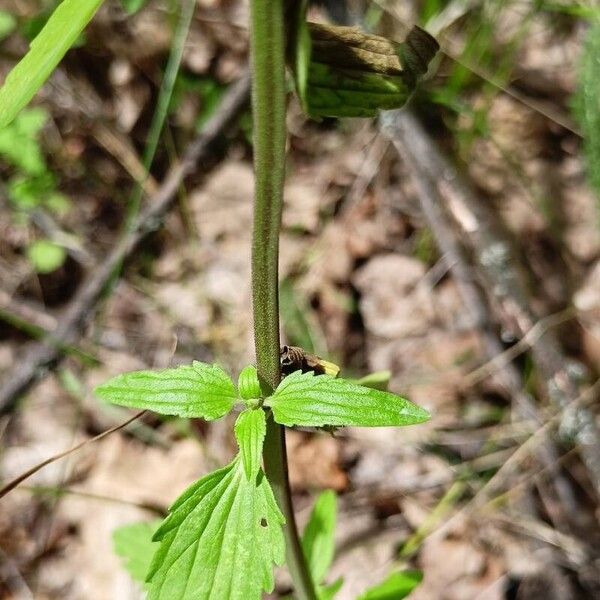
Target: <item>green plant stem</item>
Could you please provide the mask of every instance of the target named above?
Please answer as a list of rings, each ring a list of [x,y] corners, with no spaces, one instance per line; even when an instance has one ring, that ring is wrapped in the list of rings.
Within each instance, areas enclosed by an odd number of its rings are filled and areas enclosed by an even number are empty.
[[[160,89],[156,107],[149,130],[143,157],[143,164],[147,178],[154,160],[167,115],[175,84],[182,60],[185,42],[187,38],[196,3],[196,0],[182,0],[179,17],[174,34],[171,50]],[[139,211],[143,194],[143,180],[136,182],[134,190],[127,207],[126,231],[131,231],[134,227]]]
[[[252,91],[255,179],[255,203],[252,254],[252,282],[254,327],[257,367],[260,380],[266,390],[274,389],[280,380],[279,350],[280,346],[278,298],[278,250],[285,170],[286,108],[284,0],[251,0],[251,41],[253,82]],[[265,471],[279,505],[286,519],[285,529],[287,564],[294,583],[296,597],[302,600],[317,600],[314,586],[301,548],[292,505],[288,476],[284,428],[269,418],[263,452]]]

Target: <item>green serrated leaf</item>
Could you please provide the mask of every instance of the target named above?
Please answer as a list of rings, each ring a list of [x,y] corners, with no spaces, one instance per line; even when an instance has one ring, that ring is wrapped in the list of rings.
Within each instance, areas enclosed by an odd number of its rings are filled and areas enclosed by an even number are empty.
[[[154,540],[161,541],[147,576],[150,585],[148,600],[259,600],[262,589],[269,593],[274,587],[273,564],[282,564],[284,560],[283,517],[277,506],[270,486],[262,472],[250,482],[246,477],[239,456],[228,466],[207,476],[189,488],[171,507],[170,513],[154,536]]]
[[[56,9],[38,36],[32,41],[29,51],[10,72],[0,90],[0,129],[8,125],[33,97],[49,76],[102,4],[102,0],[63,0]]]
[[[136,523],[124,526],[117,529],[113,532],[113,545],[115,554],[123,559],[123,565],[133,579],[143,584],[154,554],[158,547],[156,543],[152,541],[153,534],[159,526],[160,521],[156,521],[149,523],[145,522],[141,523]]]
[[[158,371],[137,371],[120,375],[97,387],[94,392],[103,400],[116,404],[133,408],[146,409],[162,414],[175,415],[187,418],[203,418],[207,420],[218,419],[229,412],[237,400],[237,393],[229,376],[218,366],[195,361],[192,365]]]
[[[48,240],[38,240],[30,245],[27,249],[27,257],[37,272],[43,274],[51,273],[60,267],[64,262],[66,258],[66,252],[65,248]]]
[[[337,514],[337,500],[336,495],[333,491],[329,490],[320,494],[316,501],[302,538],[302,547],[312,576],[315,583],[320,584],[327,573],[333,559],[335,547],[335,542],[334,538]]]
[[[260,408],[248,409],[244,411],[239,415],[235,425],[235,434],[240,450],[241,459],[243,464],[245,473],[248,480],[252,480],[256,478],[261,467],[261,461],[264,438],[266,433],[266,419],[264,410]]]
[[[358,600],[401,600],[406,597],[421,583],[423,576],[422,571],[407,571],[392,574],[383,582],[372,588],[358,598]]]
[[[266,399],[264,405],[272,408],[276,422],[289,426],[362,426],[366,427],[411,425],[427,421],[431,417],[426,410],[395,394],[358,385],[349,381],[325,375],[316,376],[311,372],[303,373],[298,371],[284,378],[272,396]]]

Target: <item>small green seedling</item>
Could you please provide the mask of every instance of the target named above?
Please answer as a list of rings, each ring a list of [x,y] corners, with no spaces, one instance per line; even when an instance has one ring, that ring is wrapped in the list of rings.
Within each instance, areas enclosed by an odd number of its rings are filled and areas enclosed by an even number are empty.
[[[55,177],[48,167],[39,138],[41,131],[48,119],[48,113],[41,108],[25,109],[7,126],[0,130],[0,161],[6,164],[11,173],[7,181],[6,190],[16,223],[28,224],[34,211],[39,210],[59,216],[65,213],[70,207],[70,200],[58,191]],[[26,254],[37,273],[50,273],[62,265],[66,257],[66,251],[64,246],[43,238],[30,243],[26,250]]]
[[[429,419],[427,411],[392,393],[371,388],[325,374],[297,371],[284,378],[272,394],[263,395],[255,367],[247,366],[240,375],[237,388],[224,370],[216,365],[195,362],[191,365],[159,371],[138,371],[117,376],[96,388],[96,394],[105,401],[132,408],[152,410],[161,414],[210,420],[222,418],[237,406],[243,408],[234,425],[239,452],[229,465],[202,478],[183,493],[170,509],[169,515],[154,534],[153,539],[158,545],[146,577],[149,599],[259,599],[262,591],[270,592],[273,588],[273,566],[284,562],[283,516],[278,507],[261,464],[267,419],[272,416],[276,422],[287,426],[334,427],[355,426],[400,426],[421,423]],[[326,518],[322,524],[309,525],[303,543],[304,551],[311,556],[310,568],[315,580],[320,582],[328,567],[334,548],[321,540],[328,530]],[[318,512],[332,513],[324,498],[317,506]]]

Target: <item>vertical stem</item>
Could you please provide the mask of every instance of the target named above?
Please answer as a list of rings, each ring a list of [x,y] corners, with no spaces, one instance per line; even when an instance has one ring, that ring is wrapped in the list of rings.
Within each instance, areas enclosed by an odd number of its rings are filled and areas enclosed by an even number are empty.
[[[253,83],[252,92],[255,180],[255,204],[252,255],[252,278],[254,331],[258,374],[264,387],[269,390],[275,389],[280,380],[279,350],[280,346],[278,295],[278,250],[285,170],[286,108],[284,0],[251,0],[251,39]],[[278,503],[286,519],[285,529],[287,563],[294,583],[296,596],[301,600],[316,600],[316,595],[299,540],[291,499],[288,477],[284,428],[269,418],[263,453],[266,474],[271,484]]]

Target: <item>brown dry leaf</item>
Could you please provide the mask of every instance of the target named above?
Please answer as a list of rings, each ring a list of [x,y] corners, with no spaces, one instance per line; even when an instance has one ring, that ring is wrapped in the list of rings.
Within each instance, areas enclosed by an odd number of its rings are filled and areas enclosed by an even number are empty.
[[[131,363],[136,361],[143,362],[147,365],[164,367],[164,351],[172,348],[173,330],[172,323],[165,311],[160,309],[160,303],[125,282],[121,282],[114,291],[107,303],[101,333],[101,341],[104,346],[119,353],[128,353],[137,358],[125,361]],[[109,357],[107,365],[112,365]]]
[[[10,429],[10,437],[5,438],[1,460],[2,480],[8,481],[35,465],[59,452],[69,448],[84,437],[79,431],[81,416],[79,409],[60,387],[54,377],[48,377],[33,387],[23,404],[26,409],[21,411],[13,418]],[[75,462],[68,459],[51,464],[27,480],[30,485],[58,486],[73,470]]]
[[[579,290],[575,293],[573,299],[575,306],[580,312],[579,320],[583,329],[582,334],[582,340],[585,353],[592,364],[600,368],[600,260],[592,266]]]
[[[77,533],[71,538],[61,554],[45,565],[39,574],[39,587],[53,597],[61,590],[69,590],[63,597],[71,599],[104,600],[108,598],[127,598],[140,597],[134,592],[137,588],[121,565],[112,548],[112,532],[120,525],[157,518],[137,507],[122,503],[97,500],[85,496],[67,495],[60,502],[56,511],[57,518],[76,528]],[[200,445],[191,440],[181,441],[166,452],[114,434],[96,445],[93,450],[95,466],[89,477],[83,483],[73,487],[85,493],[166,507],[189,485],[208,470]]]
[[[360,308],[367,330],[374,335],[384,338],[391,339],[426,333],[431,324],[434,314],[431,298],[431,292],[418,286],[426,272],[424,264],[415,259],[397,254],[388,254],[374,257],[356,272],[353,278],[353,283],[361,293]]]
[[[293,431],[287,432],[290,483],[294,490],[303,490],[316,488],[321,489],[333,489],[340,492],[346,489],[348,482],[346,474],[340,467],[341,452],[340,441],[325,433],[309,434]]]
[[[382,428],[356,428],[348,430],[350,438],[348,445],[358,460],[350,473],[353,486],[357,489],[372,488],[391,492],[400,497],[406,491],[418,490],[421,484],[436,478],[444,482],[452,479],[452,472],[446,460],[424,454],[420,451],[429,434],[422,427],[392,428]]]
[[[319,291],[322,285],[332,282],[344,282],[348,280],[352,269],[352,257],[347,246],[347,233],[343,224],[332,220],[325,228],[316,242],[309,270],[303,279],[302,287],[309,293]]]
[[[252,201],[254,193],[254,178],[251,164],[244,162],[232,160],[225,162],[212,173],[202,188],[191,194],[189,199],[201,240],[205,243],[214,242],[222,238],[247,234],[243,237],[249,237],[252,220]]]
[[[600,254],[600,214],[597,196],[589,188],[586,183],[585,169],[580,157],[570,157],[561,164],[559,172],[559,177],[562,184],[562,206],[566,222],[565,224],[564,239],[569,249],[577,259],[586,262],[597,259]]]
[[[342,221],[345,231],[347,240],[346,244],[352,257],[356,259],[363,259],[368,258],[378,253],[392,249],[398,244],[398,240],[402,240],[406,234],[406,223],[389,202],[388,192],[386,188],[382,193],[366,191],[360,201],[350,207]]]
[[[90,32],[102,39],[102,45],[109,49],[113,55],[128,59],[135,64],[140,64],[153,59],[157,56],[168,54],[172,38],[172,29],[163,11],[158,5],[151,3],[145,10],[139,11],[134,17],[124,21],[119,19],[119,15],[105,6],[101,8],[93,22],[93,28]],[[120,35],[115,35],[115,30],[119,30]]]
[[[323,195],[323,186],[315,178],[312,172],[309,177],[305,176],[293,176],[286,182],[285,193],[285,203],[282,222],[284,228],[315,233],[320,225],[321,199]]]
[[[506,571],[503,562],[499,557],[489,554],[477,547],[464,534],[460,536],[441,538],[437,536],[426,539],[419,554],[419,565],[424,573],[424,580],[411,596],[411,600],[429,600],[433,598],[441,600],[474,600],[479,598],[487,600],[505,600],[504,585],[498,585]]]

